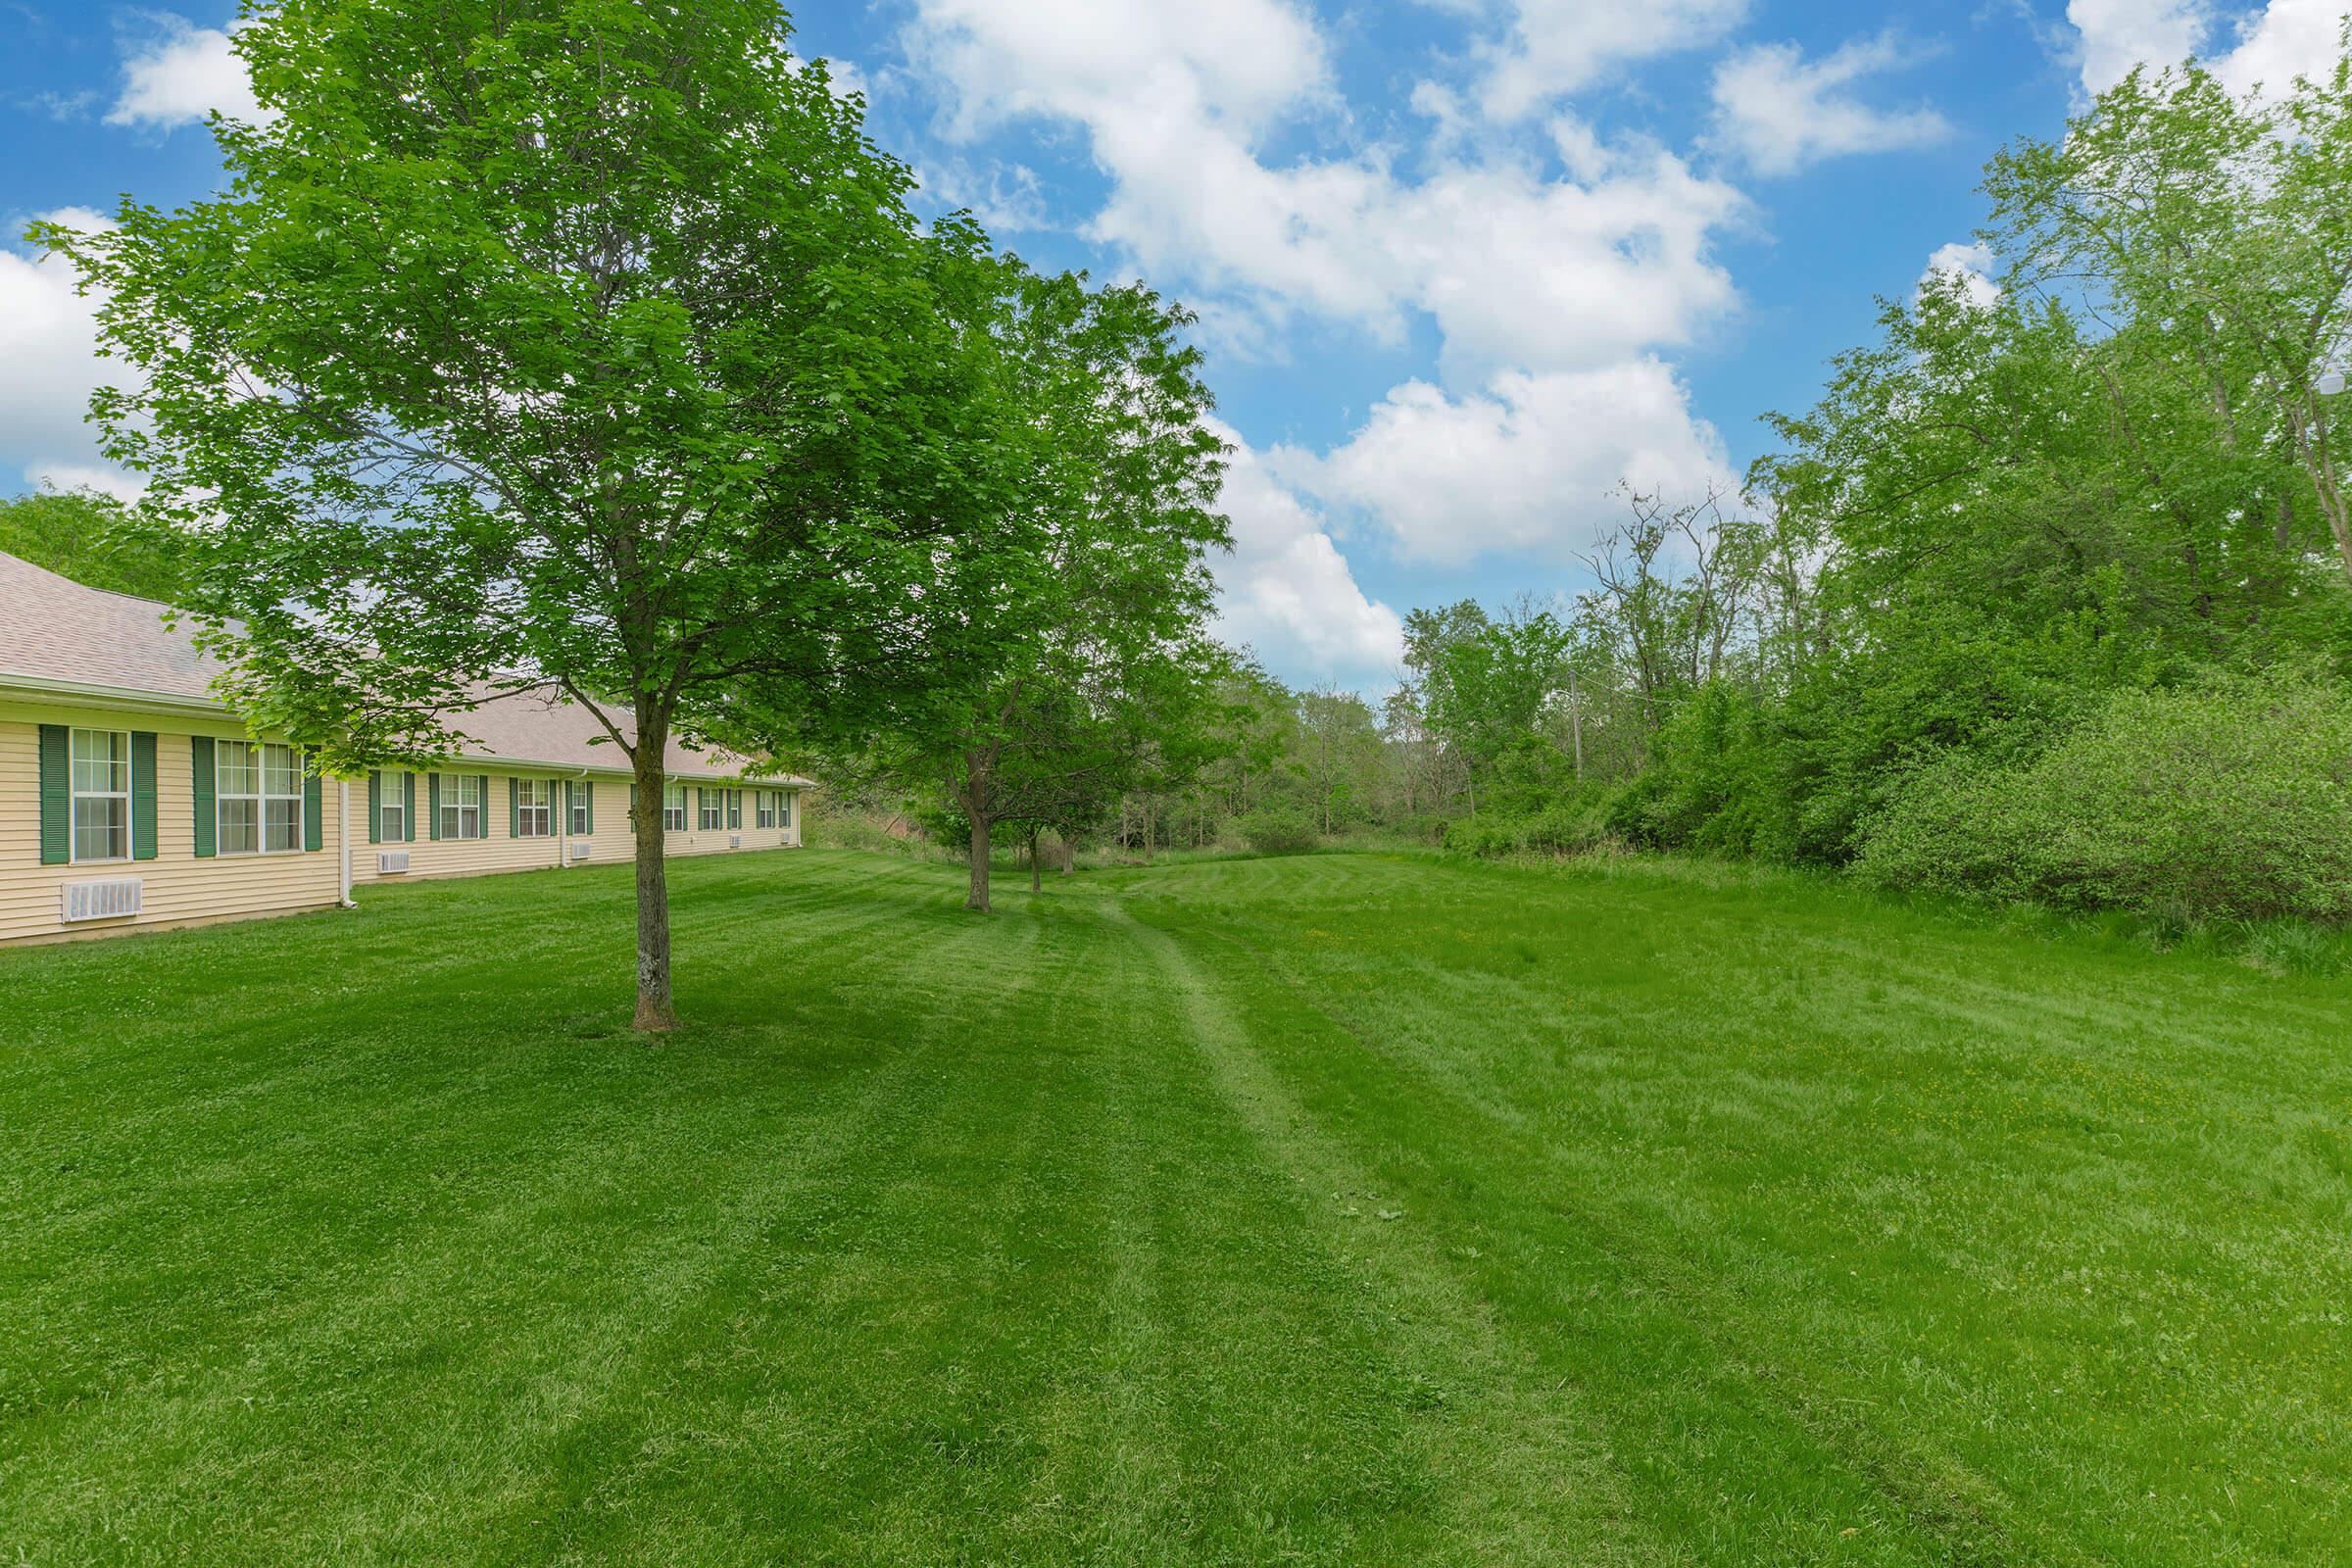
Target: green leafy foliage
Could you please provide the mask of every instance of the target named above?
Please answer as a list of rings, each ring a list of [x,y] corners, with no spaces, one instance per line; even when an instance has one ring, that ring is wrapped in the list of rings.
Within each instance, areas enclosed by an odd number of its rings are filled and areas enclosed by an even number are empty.
[[[1304,811],[1291,806],[1270,806],[1243,817],[1239,825],[1242,838],[1251,852],[1264,857],[1301,854],[1313,850],[1321,841],[1314,822]]]
[[[2335,685],[2289,675],[2217,680],[2192,689],[2117,693],[2031,760],[2002,764],[1965,752],[1927,771],[1872,825],[1853,869],[1875,885],[2034,901],[2067,908],[2142,908],[2182,920],[2293,916],[2334,921],[2352,917],[2352,696]]]
[[[126,509],[112,498],[87,489],[65,491],[51,489],[0,501],[0,550],[89,587],[174,604],[184,593],[180,536],[153,524],[134,509]]]

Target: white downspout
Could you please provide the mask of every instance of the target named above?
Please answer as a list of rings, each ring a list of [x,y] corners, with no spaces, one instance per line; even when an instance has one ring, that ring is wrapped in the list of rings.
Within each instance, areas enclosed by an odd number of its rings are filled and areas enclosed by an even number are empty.
[[[347,780],[339,780],[339,844],[340,877],[339,902],[342,907],[351,908],[357,906],[352,895],[353,885],[353,871],[350,809],[351,805],[350,784]]]

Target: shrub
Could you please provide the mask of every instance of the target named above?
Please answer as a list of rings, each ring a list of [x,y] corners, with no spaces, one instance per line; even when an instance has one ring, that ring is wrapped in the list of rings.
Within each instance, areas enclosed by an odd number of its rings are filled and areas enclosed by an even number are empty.
[[[1279,808],[1266,808],[1245,816],[1240,824],[1243,840],[1253,853],[1264,856],[1296,855],[1316,849],[1320,841],[1313,823],[1300,811]]]
[[[1485,816],[1456,819],[1446,824],[1441,841],[1444,848],[1454,853],[1485,857],[1500,857],[1516,853],[1525,847],[1525,825],[1520,818],[1491,814]]]
[[[1499,857],[1522,853],[1561,856],[1589,853],[1612,837],[1607,820],[1608,798],[1596,792],[1557,801],[1539,810],[1521,814],[1491,813],[1446,823],[1440,842],[1450,852],[1486,857]]]
[[[2352,915],[2352,692],[2294,676],[2220,679],[2193,689],[2117,693],[2032,760],[2003,764],[1959,758],[1922,771],[1889,808],[1871,821],[1853,870],[1868,883],[2036,901],[2063,908],[2160,911],[2168,921],[2299,917],[2339,923]]]

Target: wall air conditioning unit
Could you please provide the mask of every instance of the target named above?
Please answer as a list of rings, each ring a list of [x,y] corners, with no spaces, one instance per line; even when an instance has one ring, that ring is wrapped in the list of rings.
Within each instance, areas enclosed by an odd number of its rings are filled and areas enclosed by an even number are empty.
[[[410,868],[410,852],[404,850],[380,852],[379,857],[379,874],[395,874],[407,872]]]
[[[729,836],[729,849],[734,850],[740,850],[743,846],[743,840],[740,834]]]
[[[140,913],[143,906],[143,881],[138,878],[114,878],[63,884],[61,920],[66,923],[128,917]]]
[[[568,858],[574,861],[590,859],[593,846],[587,842],[573,842],[568,849]]]

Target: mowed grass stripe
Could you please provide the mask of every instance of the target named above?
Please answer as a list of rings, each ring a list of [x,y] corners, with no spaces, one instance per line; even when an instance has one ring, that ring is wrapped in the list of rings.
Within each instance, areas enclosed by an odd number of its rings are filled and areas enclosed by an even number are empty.
[[[1642,1564],[1683,1560],[1634,1519],[1623,1479],[1580,1390],[1533,1374],[1528,1356],[1497,1330],[1490,1299],[1463,1285],[1423,1227],[1391,1228],[1401,1212],[1385,1207],[1392,1192],[1320,1127],[1275,1070],[1216,981],[1165,930],[1138,925],[1137,934],[1158,963],[1224,1102],[1275,1170],[1289,1173],[1294,1200],[1322,1248],[1350,1281],[1355,1312],[1380,1319],[1404,1397],[1420,1414],[1412,1439],[1416,1467],[1425,1470],[1429,1516],[1413,1550],[1392,1560],[1474,1563]]]
[[[2343,1298],[2345,1182],[2324,1159],[2280,1169],[2271,1142],[2180,1103],[2172,1120],[2080,1093],[2083,1058],[2036,1051],[2041,1014],[2076,1004],[2063,985],[2034,993],[2050,948],[1996,939],[1964,949],[1963,980],[2016,975],[2010,1034],[1995,1040],[1915,1019],[1915,1034],[1850,1019],[1833,971],[1819,1001],[1761,1015],[1740,1001],[1771,978],[1785,949],[1723,942],[1721,910],[1699,898],[1672,925],[1621,929],[1623,877],[1509,876],[1482,915],[1458,906],[1459,868],[1432,865],[1413,915],[1345,925],[1318,863],[1297,860],[1294,896],[1270,897],[1263,868],[1230,898],[1217,867],[1140,908],[1171,929],[1231,947],[1209,965],[1231,976],[1258,966],[1292,1001],[1343,1025],[1346,1041],[1300,1046],[1298,1029],[1268,1021],[1252,1033],[1296,1049],[1295,1070],[1328,1096],[1392,1078],[1373,1113],[1343,1095],[1327,1108],[1362,1118],[1365,1136],[1413,1148],[1432,1188],[1478,1183],[1483,1213],[1548,1193],[1648,1292],[1688,1300],[1691,1325],[1756,1358],[1795,1412],[1873,1411],[1892,1440],[1853,1432],[1856,1452],[1915,1451],[1909,1474],[1950,1477],[1922,1494],[1897,1471],[1886,1483],[1938,1515],[1947,1492],[2043,1556],[2084,1540],[2136,1561],[2264,1561],[2332,1560],[2341,1541],[2343,1351],[2324,1300]],[[2291,1059],[2332,1055],[2334,1036],[2281,1017],[2199,1005],[2197,968],[2142,954],[2143,976],[2202,1028],[2239,1032]],[[1614,979],[1629,947],[1656,954],[1630,1002]],[[1926,919],[1843,900],[1849,923],[1888,915],[1889,941]],[[2127,1033],[2095,1068],[2145,1086]],[[1433,974],[1431,962],[1476,968],[1476,1006]],[[2306,1075],[2301,1114],[2326,1115],[2330,1072]],[[2210,1071],[2224,1094],[2243,1058],[2221,1053]],[[1985,1053],[2019,1065],[1987,1076]]]

